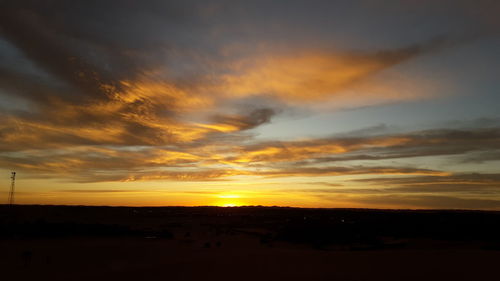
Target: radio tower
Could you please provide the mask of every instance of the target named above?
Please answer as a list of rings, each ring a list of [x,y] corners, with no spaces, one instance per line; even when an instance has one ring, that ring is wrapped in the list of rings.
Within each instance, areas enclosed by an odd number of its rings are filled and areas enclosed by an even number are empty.
[[[15,184],[15,182],[16,172],[11,172],[11,185],[9,195],[8,201],[9,205],[13,205],[14,203]]]

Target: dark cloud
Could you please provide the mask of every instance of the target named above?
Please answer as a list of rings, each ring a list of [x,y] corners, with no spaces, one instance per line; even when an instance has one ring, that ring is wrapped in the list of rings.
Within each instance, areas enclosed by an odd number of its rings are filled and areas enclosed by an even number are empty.
[[[218,115],[212,118],[215,122],[215,123],[223,126],[225,125],[237,128],[236,130],[246,130],[254,128],[266,123],[270,123],[271,119],[276,113],[273,109],[267,108],[263,108],[261,109],[257,109],[252,111],[247,115]]]
[[[303,189],[290,189],[278,190],[281,192],[295,192],[315,194],[319,195],[326,194],[332,194],[330,193],[339,194],[378,194],[386,192],[382,189],[378,189],[358,188],[320,188],[322,189],[314,188],[305,188]]]
[[[278,169],[269,171],[262,171],[255,173],[258,175],[274,177],[295,176],[328,176],[351,175],[374,174],[380,175],[389,174],[436,174],[440,174],[443,172],[427,169],[407,168],[385,167],[370,167],[359,166],[355,167],[327,167],[321,168],[311,167],[289,168]]]
[[[358,179],[353,181],[387,187],[389,192],[406,193],[431,193],[435,194],[440,193],[453,193],[493,195],[494,194],[500,194],[500,174],[468,173],[458,174],[435,176],[401,177],[390,177],[372,178]]]
[[[475,184],[486,184],[484,183],[496,184],[500,183],[500,174],[493,174],[471,173],[466,173],[462,174],[455,174],[447,176],[442,176],[436,177],[432,176],[420,177],[414,177],[392,178],[379,178],[359,179],[356,181],[369,182],[373,182],[389,184],[405,184],[428,183],[438,183],[455,182],[459,182]]]
[[[468,154],[461,159],[462,163],[483,163],[491,161],[500,161],[500,151],[496,150],[492,150],[490,151],[484,152],[472,153]]]
[[[440,209],[500,209],[500,200],[488,199],[463,198],[446,196],[424,195],[372,195],[370,196],[360,197],[352,200],[352,202],[385,206],[390,206],[394,208],[416,208],[423,209],[421,208]]]
[[[355,138],[372,136],[377,135],[386,134],[390,131],[390,127],[388,125],[384,124],[379,124],[377,125],[368,127],[343,133],[340,133],[336,134],[336,137],[341,138],[346,138],[353,137]]]
[[[305,194],[316,197],[322,200],[328,200],[334,203],[341,202],[348,202],[358,204],[373,206],[380,206],[384,208],[405,208],[428,209],[491,209],[496,210],[500,209],[500,201],[494,197],[500,190],[497,185],[496,191],[490,192],[486,189],[470,194],[461,192],[460,186],[453,192],[450,185],[450,190],[443,190],[438,187],[433,191],[428,190],[424,184],[421,190],[406,187],[396,188],[390,186],[383,188],[361,188],[357,187],[347,188],[325,188],[317,189],[313,188],[293,189],[286,189],[280,190],[277,192],[292,193],[298,193]],[[409,177],[417,181],[417,177]],[[375,180],[381,179],[377,177]]]
[[[107,85],[111,88],[115,86],[112,79],[106,78],[106,73],[100,72],[97,67],[92,65],[84,58],[79,56],[76,52],[76,48],[77,42],[73,42],[70,38],[62,36],[50,27],[44,18],[35,12],[29,10],[19,9],[2,9],[0,24],[2,27],[2,35],[22,51],[25,56],[41,68],[73,87],[73,91],[68,97],[79,95],[83,95],[91,97],[99,97],[106,93],[102,85]]]
[[[357,137],[336,137],[301,141],[279,142],[269,142],[245,147],[244,152],[240,157],[244,159],[248,158],[252,162],[265,162],[294,161],[307,159],[297,164],[336,162],[341,161],[370,160],[378,160],[402,158],[429,156],[459,155],[471,152],[492,151],[500,149],[500,127],[463,130],[440,129],[400,134],[376,135]]]

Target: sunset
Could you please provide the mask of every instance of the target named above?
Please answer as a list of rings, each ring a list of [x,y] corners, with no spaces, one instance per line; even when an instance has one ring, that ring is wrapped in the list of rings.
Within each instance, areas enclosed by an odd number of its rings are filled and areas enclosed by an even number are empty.
[[[500,141],[498,79],[500,69],[498,4],[493,1],[392,1],[318,2],[313,4],[297,1],[248,1],[153,1],[146,5],[133,1],[79,2],[75,4],[65,1],[7,1],[1,11],[0,64],[1,150],[2,185],[8,187],[10,171],[18,172],[18,191],[16,201],[21,204],[155,205],[211,205],[219,193],[244,193],[245,205],[285,205],[305,207],[437,208],[500,209],[499,145]]]
[[[500,210],[500,1],[483,0],[390,0],[318,1],[280,0],[214,1],[126,0],[93,1],[33,0],[0,0],[0,205],[27,214],[37,206],[107,206],[140,214],[151,207],[186,207],[186,214],[198,214],[197,208],[209,207],[227,214],[243,214],[247,207],[268,219],[266,210],[320,209],[329,214],[334,209],[398,210],[440,210],[494,213]],[[177,211],[162,213],[167,215],[177,217]],[[214,223],[210,217],[198,224]],[[40,219],[49,222],[52,214]]]

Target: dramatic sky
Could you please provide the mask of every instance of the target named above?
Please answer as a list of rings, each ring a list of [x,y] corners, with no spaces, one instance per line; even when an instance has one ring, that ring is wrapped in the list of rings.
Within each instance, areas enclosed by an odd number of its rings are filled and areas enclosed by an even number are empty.
[[[483,0],[455,0],[265,1],[71,0],[46,0],[42,1],[0,0],[0,200],[7,202],[11,171],[18,172],[16,202],[22,204],[155,205],[269,205],[315,207],[424,208],[500,209],[500,2]]]

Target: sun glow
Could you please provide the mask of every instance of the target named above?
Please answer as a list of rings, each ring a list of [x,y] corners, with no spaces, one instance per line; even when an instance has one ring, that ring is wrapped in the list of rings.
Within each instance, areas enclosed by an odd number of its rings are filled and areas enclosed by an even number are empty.
[[[219,198],[241,198],[241,196],[240,195],[232,194],[223,194],[221,195],[216,196]]]
[[[225,207],[234,207],[246,205],[241,200],[241,196],[237,194],[229,194],[223,193],[225,194],[219,194],[215,196],[218,198],[214,205],[216,206]]]
[[[229,203],[227,204],[220,205],[220,207],[236,207],[240,205],[234,204]]]

